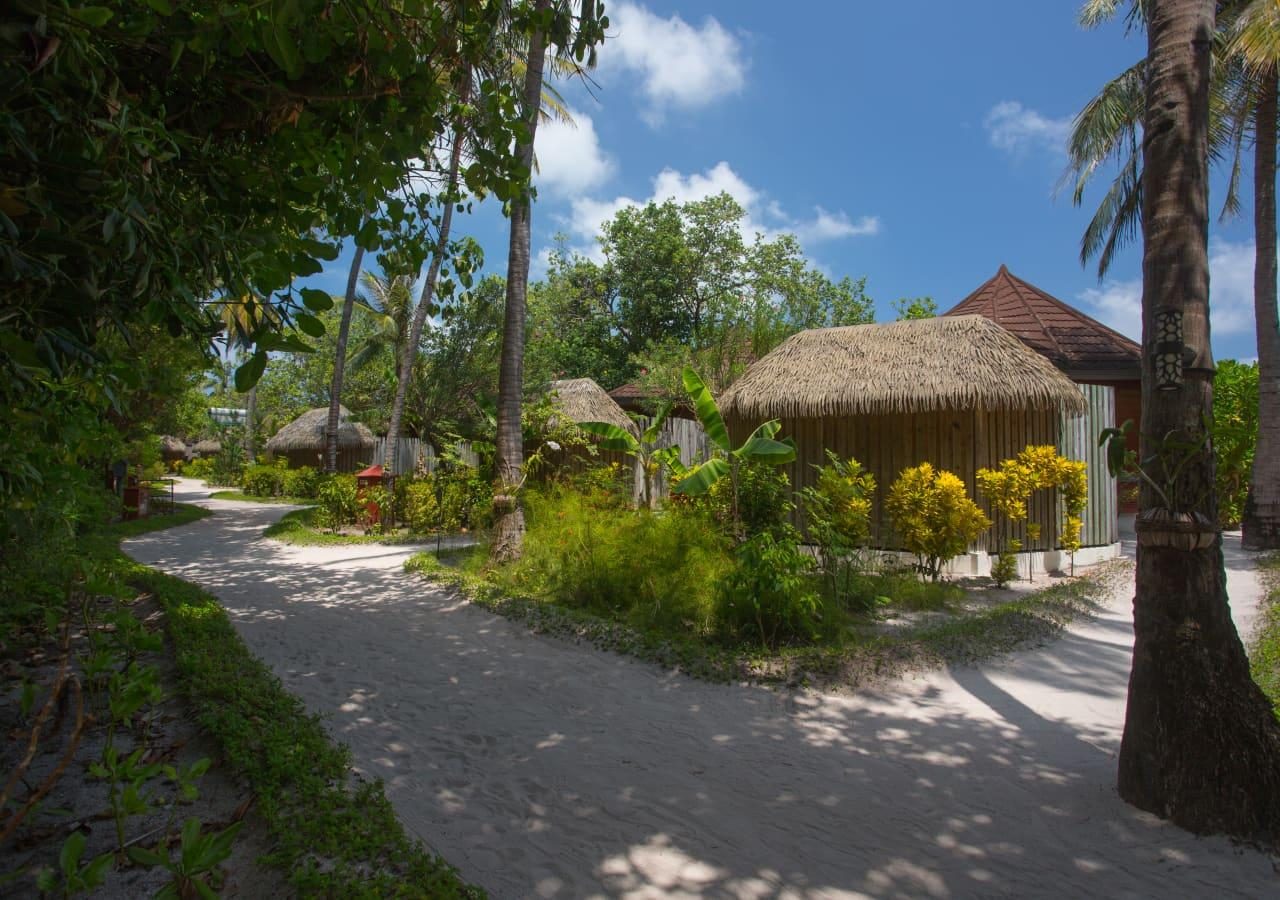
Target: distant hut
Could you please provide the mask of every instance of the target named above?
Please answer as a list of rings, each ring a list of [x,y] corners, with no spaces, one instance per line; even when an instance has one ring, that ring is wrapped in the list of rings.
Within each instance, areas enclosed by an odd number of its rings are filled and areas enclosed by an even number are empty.
[[[309,466],[316,468],[324,468],[326,447],[326,433],[329,411],[328,406],[310,410],[279,430],[265,445],[266,452],[274,456],[284,456],[290,468]],[[349,420],[350,412],[344,407],[339,407],[338,452],[338,472],[351,472],[371,464],[376,440],[369,427]]]
[[[890,523],[882,516],[882,497],[904,468],[927,462],[957,474],[976,498],[974,476],[979,467],[993,468],[1031,443],[1057,445],[1066,423],[1086,412],[1086,399],[1069,378],[1007,331],[984,317],[973,315],[812,330],[793,335],[751,367],[720,399],[727,423],[736,440],[741,440],[763,420],[782,419],[782,435],[795,438],[799,458],[787,468],[795,490],[814,484],[816,466],[825,463],[828,449],[845,458],[855,457],[876,477],[878,489],[872,515],[873,533],[881,546],[893,545]],[[1031,503],[1030,520],[1042,526],[1041,544],[1027,549],[1052,549],[1056,544],[1059,520],[1057,506],[1049,492],[1037,492]],[[988,550],[985,534],[973,551]],[[1109,476],[1091,469],[1089,479]]]
[[[204,439],[194,444],[191,449],[193,454],[197,457],[208,457],[216,455],[221,452],[222,446],[220,441],[212,439]]]
[[[167,462],[173,462],[191,459],[192,451],[185,442],[176,437],[169,435],[164,435],[160,441],[160,457]]]
[[[1141,349],[1139,344],[1012,273],[1002,264],[996,274],[944,315],[981,315],[999,324],[1032,349],[1041,354],[1083,389],[1091,409],[1074,440],[1096,447],[1099,430],[1131,420],[1137,425],[1141,418]],[[1137,427],[1128,436],[1130,450],[1138,451]]]
[[[547,389],[557,410],[570,422],[575,424],[594,421],[605,422],[616,426],[634,435],[639,433],[636,425],[600,385],[590,378],[581,378],[552,381]],[[615,463],[630,468],[634,461],[627,455],[616,451],[598,450],[595,456],[578,454],[552,453],[550,458],[557,466],[575,471],[591,465]],[[553,417],[551,424],[558,425],[558,417]]]

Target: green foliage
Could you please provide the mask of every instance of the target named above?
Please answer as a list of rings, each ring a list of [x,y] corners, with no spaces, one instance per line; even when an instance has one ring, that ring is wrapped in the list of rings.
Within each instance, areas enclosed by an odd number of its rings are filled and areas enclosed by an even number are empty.
[[[1216,493],[1219,512],[1219,523],[1225,528],[1237,527],[1241,520],[1248,491],[1257,440],[1259,395],[1258,390],[1259,369],[1257,363],[1243,364],[1234,360],[1221,360],[1216,363],[1213,402],[1213,447],[1215,456]]]
[[[1255,629],[1249,652],[1251,673],[1254,680],[1270,698],[1278,716],[1280,716],[1280,555],[1272,554],[1261,561],[1261,579],[1266,592],[1261,611],[1259,623]]]
[[[51,894],[57,891],[67,898],[80,894],[92,892],[103,884],[113,859],[112,854],[105,853],[82,864],[82,859],[87,840],[84,831],[75,830],[65,839],[60,853],[58,872],[47,868],[36,875],[36,886],[42,893]]]
[[[878,595],[872,595],[868,605],[865,593],[861,603],[853,603],[852,577],[861,566],[857,556],[864,547],[870,535],[871,506],[876,486],[874,477],[855,459],[844,460],[827,450],[828,463],[817,467],[817,480],[813,486],[804,488],[801,492],[806,528],[809,539],[817,548],[819,565],[828,595],[847,608],[853,606],[870,609]]]
[[[1019,574],[1017,556],[1015,552],[1001,552],[996,557],[991,567],[991,577],[999,587],[1004,587],[1018,578]]]
[[[942,565],[965,550],[991,523],[982,511],[967,495],[964,483],[951,472],[935,471],[930,463],[923,463],[918,466],[905,469],[891,487],[885,501],[885,508],[906,549],[917,556],[919,570],[935,581],[939,578]]]
[[[187,818],[182,828],[177,858],[172,857],[167,848],[159,846],[154,851],[139,847],[129,847],[128,855],[130,860],[146,867],[161,867],[170,873],[171,878],[156,896],[158,900],[174,900],[194,896],[209,900],[218,896],[214,888],[219,865],[231,856],[234,839],[243,826],[243,822],[236,822],[219,831],[207,832],[198,818]]]
[[[776,538],[767,530],[750,536],[735,552],[735,566],[718,584],[716,612],[720,625],[732,635],[741,638],[751,635],[767,648],[775,648],[781,643],[815,641],[834,619],[824,613],[822,601],[809,576],[814,567],[814,559],[800,550],[794,538]]]
[[[317,506],[314,520],[319,527],[334,530],[357,522],[363,509],[358,497],[357,481],[354,475],[326,475],[318,486],[316,492]]]
[[[750,536],[767,532],[779,538],[789,536],[794,540],[790,517],[794,509],[789,478],[780,468],[763,462],[753,461],[741,464],[738,469],[736,491],[737,519],[734,518],[735,491],[732,480],[725,478],[716,481],[705,495],[705,504],[711,511],[727,535],[740,534]]]
[[[712,634],[716,629],[714,619],[714,586],[733,565],[726,541],[702,513],[690,509],[657,514],[644,510],[621,514],[608,499],[554,488],[546,493],[531,492],[526,496],[527,531],[522,559],[510,567],[495,571],[492,576],[506,588],[546,598],[558,604],[591,611],[644,628],[675,634]]]
[[[926,319],[936,317],[938,313],[937,303],[928,296],[916,298],[901,298],[893,302],[892,306],[896,314],[896,321]]]
[[[399,508],[401,516],[411,532],[417,534],[428,534],[442,529],[443,523],[440,504],[436,495],[436,487],[432,480],[428,478],[408,481],[403,487],[398,483],[396,494],[401,498]]]
[[[284,469],[283,494],[289,497],[304,499],[315,499],[323,478],[322,473],[309,466],[303,466],[295,469]]]
[[[261,497],[277,497],[289,493],[286,489],[287,471],[279,465],[256,464],[246,467],[241,477],[240,483],[246,495]]]

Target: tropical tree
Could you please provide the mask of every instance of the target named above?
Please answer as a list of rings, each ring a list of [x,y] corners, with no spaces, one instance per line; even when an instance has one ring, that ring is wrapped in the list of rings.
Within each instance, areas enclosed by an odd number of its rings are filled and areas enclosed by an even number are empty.
[[[337,337],[325,435],[325,454],[324,471],[331,474],[337,471],[341,397],[345,372],[347,346],[352,315],[365,249],[358,239],[349,272]]]
[[[1211,80],[1209,144],[1211,158],[1230,161],[1230,177],[1222,208],[1224,217],[1238,212],[1242,147],[1248,134],[1254,138],[1255,316],[1259,360],[1261,427],[1243,526],[1245,547],[1280,548],[1280,335],[1276,291],[1276,67],[1280,57],[1280,13],[1274,0],[1238,0],[1220,5],[1219,24],[1214,40],[1215,62]],[[1069,143],[1069,164],[1063,182],[1074,181],[1072,203],[1081,205],[1086,188],[1101,165],[1112,159],[1120,168],[1080,241],[1082,264],[1097,256],[1099,278],[1106,274],[1117,252],[1137,236],[1142,216],[1142,164],[1140,128],[1145,107],[1146,62],[1142,60],[1108,83],[1077,116]],[[1114,17],[1123,0],[1088,0],[1080,18],[1087,27]],[[1144,23],[1144,3],[1133,2],[1128,16],[1131,28]]]
[[[1142,485],[1134,620],[1135,644],[1118,778],[1119,792],[1127,801],[1199,833],[1218,832],[1274,840],[1280,836],[1280,724],[1268,699],[1251,679],[1248,660],[1232,622],[1227,601],[1221,540],[1191,549],[1153,514],[1160,494],[1187,498],[1183,509],[1167,511],[1201,523],[1215,520],[1214,461],[1207,435],[1213,392],[1213,362],[1209,344],[1208,197],[1210,71],[1214,26],[1214,0],[1150,0],[1146,3],[1148,44],[1142,187],[1144,353],[1142,427],[1144,469],[1152,477]],[[1174,456],[1162,451],[1168,440],[1152,441],[1152,435],[1169,436],[1187,450]],[[1159,362],[1161,384],[1157,386],[1155,363]]]
[[[660,467],[658,452],[673,447],[659,448],[657,444],[661,437],[663,426],[673,406],[667,402],[658,411],[644,431],[636,434],[611,423],[593,421],[578,423],[578,428],[599,438],[598,445],[601,449],[620,452],[630,455],[641,470],[643,481],[642,505],[646,508],[652,508],[656,499],[653,492],[653,481]]]

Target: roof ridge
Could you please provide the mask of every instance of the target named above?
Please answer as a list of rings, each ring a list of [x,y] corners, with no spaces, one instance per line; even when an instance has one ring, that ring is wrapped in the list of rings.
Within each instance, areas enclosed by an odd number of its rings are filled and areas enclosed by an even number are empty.
[[[1009,277],[1015,282],[1023,285],[1042,298],[1068,313],[1068,314],[1090,326],[1095,326],[1126,343],[1131,344],[1141,352],[1141,344],[1126,336],[1107,325],[1035,285],[1009,272]]]
[[[1069,358],[1057,337],[1046,323],[1032,303],[1028,302],[1023,295],[1023,287],[1031,288],[1034,294],[1035,286],[1015,276],[1002,264],[1000,272],[1008,282],[1029,313],[1035,320],[1041,331],[1057,355],[1062,358]]]

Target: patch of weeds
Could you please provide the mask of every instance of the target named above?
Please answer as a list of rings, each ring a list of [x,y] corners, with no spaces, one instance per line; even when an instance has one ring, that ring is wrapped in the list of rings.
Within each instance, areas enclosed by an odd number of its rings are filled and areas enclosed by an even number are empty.
[[[1266,594],[1258,623],[1250,648],[1250,664],[1253,678],[1271,700],[1280,716],[1280,554],[1271,554],[1259,562],[1259,576]]]
[[[955,664],[968,664],[1040,643],[1057,634],[1074,619],[1096,608],[1095,599],[1109,589],[1117,579],[1131,576],[1131,564],[1119,561],[1089,576],[1062,582],[977,614],[943,624],[913,628],[895,634],[870,637],[851,634],[839,645],[784,646],[772,651],[755,646],[727,646],[702,639],[640,630],[582,609],[567,608],[535,596],[517,593],[491,580],[482,549],[467,555],[450,554],[448,565],[431,553],[418,553],[405,562],[405,570],[451,586],[477,606],[519,622],[535,632],[592,644],[601,649],[629,655],[711,681],[747,681],[848,690],[913,672]],[[931,608],[956,598],[942,585],[932,585],[917,600]]]
[[[210,499],[242,502],[263,503],[308,506],[314,505],[316,501],[309,498],[281,496],[266,496],[250,495],[238,490],[230,489],[214,491],[210,495]]]
[[[394,545],[435,543],[436,536],[399,533],[383,535],[344,534],[325,530],[315,524],[316,511],[315,507],[288,512],[281,519],[264,530],[262,536],[286,543],[301,546],[327,546],[373,544]]]

